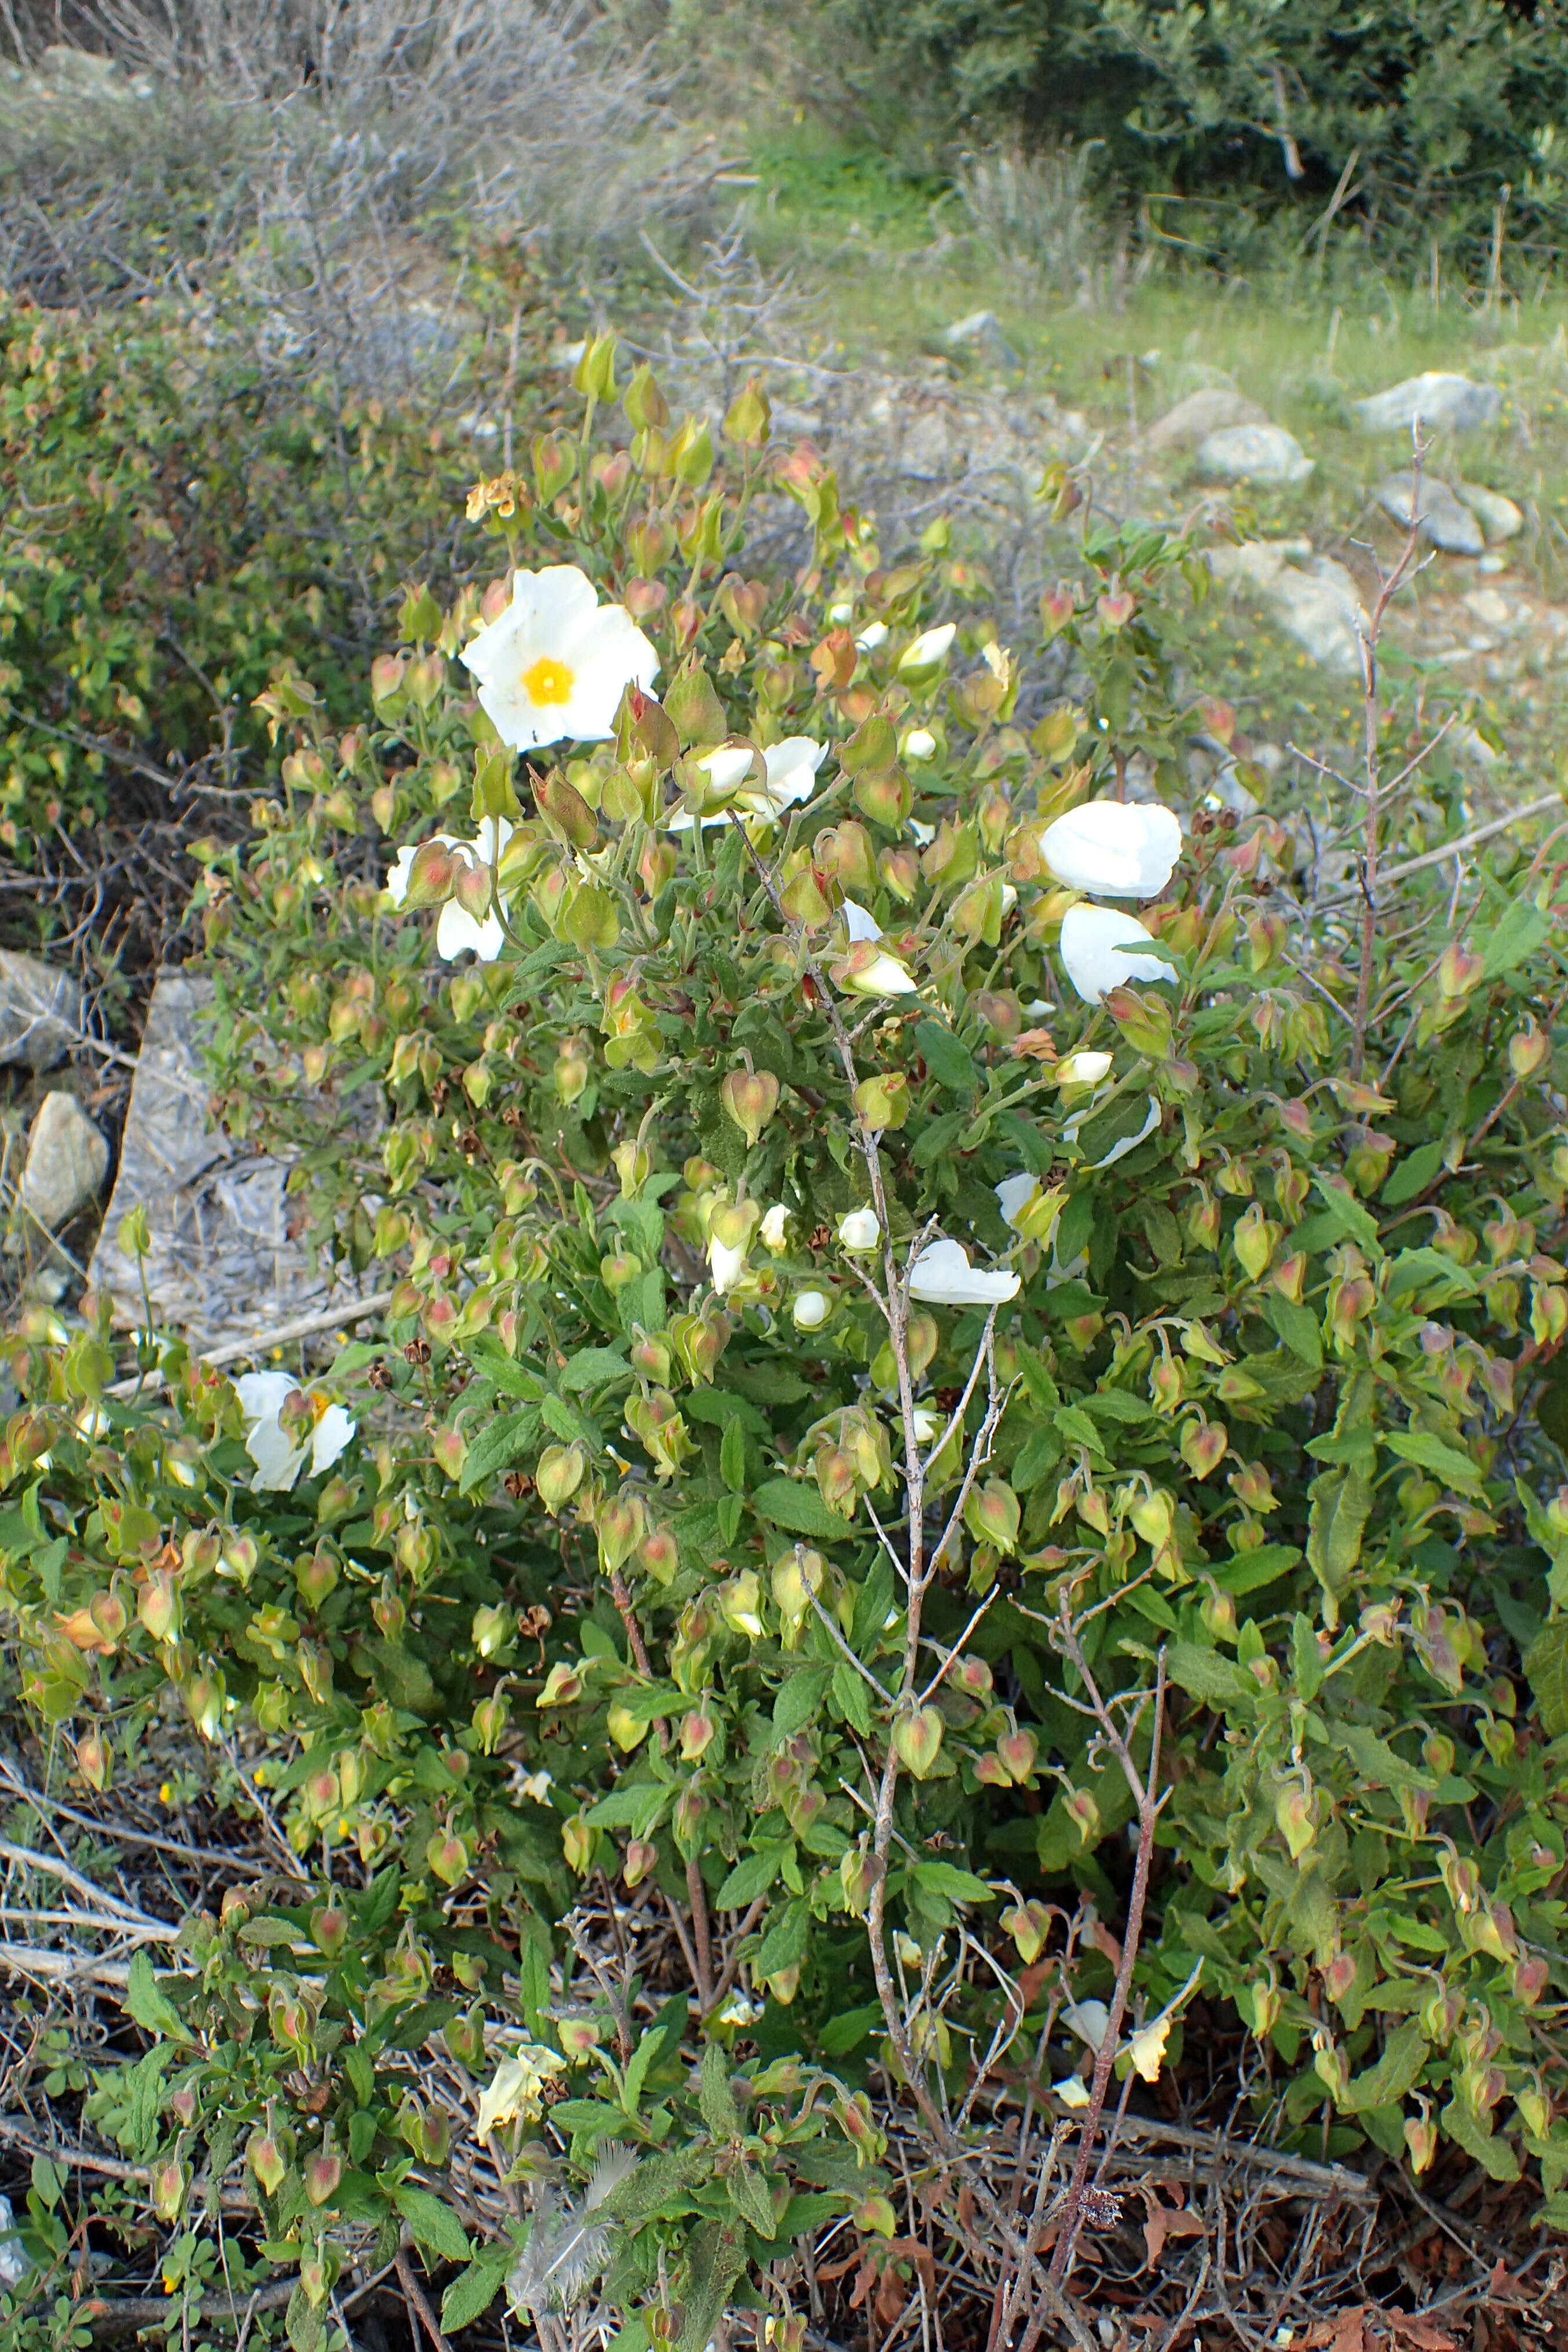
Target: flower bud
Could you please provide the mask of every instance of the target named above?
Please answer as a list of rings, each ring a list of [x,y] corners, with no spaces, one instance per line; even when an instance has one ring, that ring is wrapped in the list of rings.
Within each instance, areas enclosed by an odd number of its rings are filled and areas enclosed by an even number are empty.
[[[1438,962],[1437,974],[1439,994],[1444,999],[1452,1001],[1468,993],[1481,979],[1485,968],[1483,957],[1470,950],[1463,942],[1455,941],[1444,950]]]
[[[1050,1915],[1045,1904],[1037,1898],[1014,1906],[1001,1915],[1000,1924],[1012,1937],[1020,1959],[1026,1967],[1032,1967],[1044,1948],[1050,1934]]]
[[[899,1759],[916,1780],[925,1780],[934,1768],[942,1748],[945,1727],[940,1710],[929,1704],[921,1708],[907,1708],[897,1717],[892,1730],[892,1747]]]
[[[700,1707],[689,1713],[682,1720],[679,1736],[679,1751],[683,1761],[693,1764],[700,1761],[716,1736],[718,1727],[705,1701]]]
[[[556,1516],[581,1486],[587,1468],[586,1454],[580,1444],[574,1443],[568,1446],[552,1445],[541,1455],[535,1473],[535,1484],[542,1502],[552,1516]]]
[[[629,1892],[634,1889],[658,1867],[658,1847],[649,1842],[633,1838],[627,1843],[623,1871],[623,1882]]]
[[[1088,1790],[1075,1789],[1067,1792],[1063,1799],[1063,1808],[1068,1817],[1075,1825],[1085,1848],[1090,1848],[1100,1841],[1102,1825],[1096,1801]]]
[[[150,2182],[152,2201],[154,2212],[161,2221],[170,2224],[179,2219],[192,2176],[191,2168],[176,2159],[171,2158],[153,2167]]]
[[[964,1522],[977,1543],[987,1544],[1002,1554],[1010,1554],[1016,1549],[1020,1528],[1020,1507],[1017,1496],[1004,1480],[993,1479],[973,1488],[965,1505]]]
[[[561,431],[535,436],[531,448],[532,464],[540,501],[550,505],[574,478],[577,466],[577,450],[570,436]]]
[[[330,1959],[337,1958],[347,1944],[350,1927],[349,1916],[342,1903],[334,1899],[312,1911],[310,1917],[310,1931],[318,1949]]]
[[[763,1633],[760,1580],[755,1570],[748,1569],[720,1585],[716,1596],[721,1618],[731,1631],[751,1641],[761,1639]]]
[[[268,2197],[275,2197],[287,2177],[289,2166],[286,2146],[269,2126],[265,2131],[258,2129],[251,2134],[246,2151],[247,2163],[262,2191]]]
[[[1023,1788],[1033,1783],[1037,1755],[1037,1741],[1035,1734],[1026,1727],[1016,1727],[997,1737],[996,1753],[1013,1783]]]
[[[585,1877],[592,1866],[600,1834],[597,1829],[589,1825],[582,1814],[577,1812],[562,1824],[563,1854],[568,1867],[579,1877]]]
[[[1436,2158],[1438,2140],[1437,2127],[1429,2112],[1425,2110],[1419,2117],[1406,2119],[1403,2126],[1403,2135],[1413,2171],[1418,2178],[1429,2169]]]
[[[173,1577],[167,1570],[157,1570],[146,1580],[138,1595],[138,1615],[141,1622],[155,1641],[162,1642],[179,1638],[182,1615],[179,1590]]]
[[[745,1136],[748,1147],[754,1148],[763,1129],[770,1123],[778,1107],[781,1093],[779,1079],[770,1071],[754,1072],[742,1069],[731,1072],[721,1084],[721,1097],[726,1113]]]
[[[853,1099],[856,1112],[868,1129],[877,1132],[903,1127],[910,1108],[908,1079],[901,1071],[878,1075],[860,1082],[855,1088]]]
[[[1513,1076],[1522,1083],[1535,1077],[1549,1061],[1551,1051],[1551,1038],[1540,1029],[1531,1016],[1524,1027],[1510,1039],[1508,1048],[1508,1059]]]
[[[1317,1806],[1310,1782],[1303,1771],[1300,1780],[1288,1780],[1278,1791],[1275,1801],[1275,1821],[1285,1838],[1292,1861],[1297,1861],[1315,1842],[1317,1834]]]
[[[539,1709],[574,1704],[582,1697],[584,1686],[582,1674],[567,1660],[559,1660],[550,1669],[537,1702]]]
[[[1264,2040],[1271,2033],[1280,2016],[1282,2000],[1279,1987],[1270,1979],[1258,1979],[1254,1981],[1249,1990],[1253,2021],[1253,2032],[1258,2039]]]
[[[111,1753],[99,1727],[93,1727],[79,1737],[76,1743],[75,1759],[77,1769],[86,1784],[96,1793],[101,1793],[109,1787],[111,1772]]]
[[[792,1319],[797,1328],[803,1331],[812,1331],[820,1328],[826,1322],[830,1309],[830,1302],[826,1294],[819,1288],[809,1287],[796,1293],[791,1304]]]

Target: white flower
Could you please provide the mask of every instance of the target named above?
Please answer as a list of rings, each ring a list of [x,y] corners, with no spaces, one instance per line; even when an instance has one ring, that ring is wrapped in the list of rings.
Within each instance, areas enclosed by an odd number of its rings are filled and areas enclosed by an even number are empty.
[[[448,961],[471,950],[480,961],[493,961],[506,940],[500,914],[510,908],[510,896],[498,892],[484,918],[476,918],[450,896],[442,907],[437,928],[437,952]],[[496,866],[514,830],[505,818],[488,817],[480,821],[476,837],[470,843],[443,833],[430,837],[452,852],[454,858],[471,870]],[[386,879],[385,893],[394,908],[404,905],[410,884],[414,856],[425,844],[403,845]]]
[[[806,1288],[796,1294],[792,1305],[792,1318],[796,1328],[804,1331],[819,1329],[828,1318],[829,1299],[821,1289]]]
[[[926,1406],[916,1404],[911,1411],[911,1426],[916,1442],[921,1444],[930,1444],[935,1438],[941,1425],[938,1415]]]
[[[1182,829],[1174,812],[1158,803],[1126,803],[1103,798],[1069,810],[1047,827],[1040,839],[1041,856],[1056,878],[1066,886],[1099,896],[1143,899],[1153,897],[1166,886],[1182,850]]]
[[[742,1990],[736,1989],[727,1998],[716,2013],[715,2022],[736,2027],[748,2026],[757,2021],[763,2013],[763,2004],[753,2000]]]
[[[846,625],[853,616],[853,604],[847,601],[839,601],[829,607],[827,615],[829,622],[837,625]]]
[[[879,1223],[875,1211],[868,1206],[844,1214],[840,1221],[837,1231],[839,1243],[847,1252],[867,1253],[875,1250],[880,1236]]]
[[[879,940],[883,936],[880,927],[868,911],[855,901],[846,898],[842,904],[847,938],[850,943]]]
[[[625,688],[631,683],[650,691],[659,671],[657,651],[622,605],[600,605],[595,585],[577,566],[566,565],[513,573],[511,604],[463,649],[461,658],[477,680],[480,705],[508,747],[524,751],[563,740],[596,741],[609,737]]]
[[[772,824],[787,809],[811,798],[817,772],[826,755],[827,745],[805,737],[791,737],[763,750],[764,780],[750,780],[753,756],[748,747],[723,745],[697,762],[709,777],[720,804],[705,810],[700,820],[704,828],[728,824],[738,818]],[[668,829],[673,833],[691,830],[696,821],[689,810],[682,809],[669,819]]]
[[[1109,1052],[1087,1050],[1066,1056],[1055,1066],[1056,1083],[1061,1087],[1079,1085],[1097,1086],[1107,1076],[1112,1066],[1112,1055]]]
[[[917,763],[928,761],[936,754],[937,743],[934,734],[926,728],[915,728],[905,736],[901,753],[907,761]]]
[[[946,623],[923,632],[906,649],[899,660],[898,668],[900,675],[910,676],[935,670],[942,663],[956,635],[956,624]]]
[[[761,1223],[760,1234],[764,1245],[774,1254],[782,1253],[787,1246],[787,1226],[789,1212],[784,1203],[774,1203],[767,1210]]]
[[[547,1800],[549,1791],[554,1784],[552,1775],[546,1769],[542,1769],[524,1777],[519,1784],[521,1793],[535,1803],[543,1804]]]
[[[903,1930],[896,1930],[892,1938],[896,1957],[902,1966],[909,1969],[919,1968],[923,1958],[921,1946]]]
[[[931,845],[936,836],[936,827],[911,817],[909,822],[909,830],[918,845],[923,848]]]
[[[1072,2074],[1051,2084],[1053,2094],[1063,2105],[1075,2111],[1088,2107],[1091,2101],[1091,2093],[1080,2077]]]
[[[489,2085],[480,2094],[476,2131],[480,2141],[521,2115],[536,2120],[542,2109],[544,2091],[549,2079],[566,2071],[564,2058],[542,2046],[530,2042],[500,2063]]]
[[[1016,1296],[1021,1286],[1017,1273],[1006,1270],[990,1272],[972,1267],[965,1251],[955,1242],[943,1238],[933,1243],[916,1259],[910,1279],[910,1297],[925,1302],[953,1306],[1004,1304]]]
[[[321,1475],[337,1463],[355,1433],[355,1423],[342,1406],[331,1402],[318,1388],[303,1390],[310,1424],[301,1442],[282,1427],[280,1417],[287,1401],[300,1389],[300,1383],[285,1371],[265,1371],[241,1375],[233,1384],[248,1425],[245,1448],[258,1467],[253,1485],[258,1490],[290,1490],[309,1454],[311,1475]]]
[[[994,1188],[1004,1222],[1011,1228],[1016,1228],[1018,1217],[1039,1190],[1038,1179],[1026,1171],[1020,1171],[999,1183]]]
[[[887,642],[889,632],[887,625],[879,621],[875,621],[868,625],[865,630],[858,635],[855,641],[858,650],[867,655],[876,652]]]
[[[1132,917],[1117,911],[1080,903],[1069,908],[1062,921],[1059,952],[1069,981],[1083,1001],[1099,1004],[1111,989],[1132,980],[1173,982],[1177,976],[1144,925]]]
[[[747,1262],[745,1246],[732,1246],[725,1244],[716,1235],[710,1235],[709,1243],[709,1259],[713,1286],[716,1294],[721,1297],[727,1294],[740,1278]]]

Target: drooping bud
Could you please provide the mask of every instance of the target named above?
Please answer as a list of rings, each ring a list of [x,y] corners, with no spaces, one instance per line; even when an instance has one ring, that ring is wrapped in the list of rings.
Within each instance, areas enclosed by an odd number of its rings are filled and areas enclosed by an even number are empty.
[[[1001,1915],[1000,1924],[1012,1937],[1019,1957],[1026,1967],[1032,1966],[1045,1947],[1050,1933],[1050,1915],[1046,1905],[1037,1898],[1022,1904],[1016,1904]]]
[[[929,1777],[940,1755],[945,1728],[942,1716],[933,1704],[904,1710],[896,1719],[892,1730],[892,1747],[900,1760],[917,1780]]]
[[[876,1132],[901,1128],[907,1119],[910,1106],[908,1080],[904,1073],[897,1071],[876,1075],[860,1082],[855,1088],[853,1099],[857,1113],[867,1128]]]
[[[1508,1050],[1509,1064],[1514,1077],[1522,1083],[1537,1076],[1551,1057],[1551,1038],[1537,1026],[1532,1015],[1522,1028],[1510,1040]]]
[[[342,2179],[342,2167],[341,2157],[329,2147],[324,2147],[307,2159],[303,2168],[307,2198],[314,2207],[328,2203],[335,2194]]]
[[[1286,1841],[1292,1861],[1297,1861],[1315,1842],[1317,1834],[1317,1810],[1315,1793],[1304,1771],[1300,1779],[1287,1780],[1277,1792],[1275,1802],[1275,1820]]]
[[[1075,1825],[1085,1848],[1090,1848],[1098,1843],[1101,1834],[1101,1821],[1097,1803],[1091,1793],[1087,1790],[1075,1789],[1067,1792],[1063,1799],[1063,1808],[1068,1817]]]
[[[269,2197],[276,2196],[287,2176],[289,2166],[285,2147],[269,2125],[265,2131],[258,2128],[252,2133],[247,2146],[247,2161],[263,2193]]]
[[[1020,1507],[1017,1496],[1005,1481],[994,1479],[973,1488],[965,1505],[964,1522],[976,1542],[988,1545],[1003,1554],[1010,1554],[1016,1549],[1020,1528]]]
[[[347,1945],[350,1925],[348,1915],[341,1902],[334,1900],[315,1909],[310,1916],[311,1934],[319,1950],[330,1959],[337,1957]]]
[[[1013,1782],[1018,1786],[1030,1786],[1034,1779],[1038,1743],[1035,1733],[1026,1727],[1016,1727],[997,1737],[996,1753]]]
[[[754,1148],[761,1135],[776,1112],[780,1097],[780,1082],[772,1072],[742,1070],[730,1072],[721,1087],[721,1097],[726,1113],[745,1136],[749,1148]]]
[[[718,1726],[705,1700],[700,1707],[687,1714],[680,1724],[679,1748],[682,1760],[690,1763],[700,1762],[716,1736]]]
[[[574,1443],[568,1446],[552,1445],[541,1455],[535,1473],[535,1484],[542,1502],[552,1516],[556,1516],[581,1486],[587,1468],[586,1454],[581,1444]]]

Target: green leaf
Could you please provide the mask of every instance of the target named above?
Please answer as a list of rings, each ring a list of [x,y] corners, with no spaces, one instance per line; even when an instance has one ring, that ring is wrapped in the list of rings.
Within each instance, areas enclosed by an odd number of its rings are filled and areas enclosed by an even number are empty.
[[[1360,1558],[1362,1539],[1373,1498],[1371,1480],[1356,1467],[1348,1466],[1328,1470],[1311,1482],[1307,1555],[1310,1565],[1327,1591],[1336,1594],[1343,1586]]]
[[[544,1429],[542,1412],[537,1406],[528,1406],[520,1412],[494,1416],[468,1446],[463,1464],[458,1491],[468,1495],[485,1485],[521,1455],[535,1450]]]
[[[454,2334],[472,2324],[490,2306],[515,2257],[514,2249],[508,2245],[483,2247],[466,2269],[449,2283],[442,2298],[441,2315],[442,2331]]]
[[[1524,1669],[1540,1711],[1542,1727],[1551,1739],[1568,1737],[1568,1616],[1557,1616],[1544,1624],[1523,1655]]]
[[[1017,1494],[1028,1493],[1060,1464],[1063,1450],[1061,1437],[1054,1423],[1037,1426],[1029,1433],[1007,1475],[1009,1483]]]
[[[873,1725],[870,1705],[871,1692],[862,1677],[845,1661],[840,1661],[833,1669],[831,1686],[834,1699],[844,1719],[863,1738],[869,1737]]]
[[[437,1706],[437,1687],[426,1665],[415,1653],[377,1634],[362,1634],[355,1646],[354,1664],[395,1708],[428,1717]]]
[[[1376,1221],[1342,1180],[1333,1181],[1321,1174],[1314,1181],[1325,1213],[1342,1232],[1363,1248],[1379,1256],[1382,1253]]]
[[[559,1374],[559,1385],[570,1393],[582,1393],[595,1387],[622,1381],[630,1381],[633,1377],[632,1367],[616,1350],[602,1347],[590,1347],[574,1353]]]
[[[1381,1204],[1389,1207],[1398,1206],[1425,1191],[1442,1171],[1447,1146],[1445,1140],[1423,1144],[1398,1160],[1379,1194]]]
[[[829,1684],[831,1669],[824,1664],[798,1669],[780,1686],[773,1702],[773,1725],[775,1739],[782,1740],[792,1737],[813,1720],[822,1706]]]
[[[1439,2122],[1445,2133],[1484,2168],[1491,2179],[1503,2184],[1519,2180],[1521,2170],[1517,2157],[1507,2140],[1493,2136],[1484,2121],[1458,2096],[1450,2098],[1439,2112]]]
[[[742,1910],[774,1884],[785,1854],[793,1850],[793,1842],[778,1842],[760,1845],[742,1856],[730,1872],[712,1899],[715,1909]]]
[[[157,1984],[151,1960],[145,1948],[135,1952],[129,1967],[124,2007],[136,2023],[147,2033],[188,2042],[192,2037],[178,2010]]]
[[[743,2128],[742,2115],[730,2086],[728,2061],[722,2043],[711,2040],[703,2051],[699,2081],[699,2103],[704,2122],[713,2139],[726,2142],[741,2137]]]
[[[763,2176],[749,2164],[740,2164],[727,2175],[726,2185],[731,2202],[750,2226],[765,2240],[773,2241],[776,2235],[777,2219]]]
[[[738,1417],[731,1420],[724,1430],[721,1445],[721,1475],[726,1487],[733,1494],[743,1494],[747,1484],[745,1429]]]
[[[1237,1553],[1216,1565],[1214,1571],[1217,1582],[1237,1598],[1275,1582],[1300,1562],[1303,1555],[1298,1547],[1280,1544],[1265,1544],[1251,1551]]]
[[[879,2004],[869,2004],[827,2019],[817,2037],[820,2048],[828,2056],[842,2056],[857,2047],[872,2032],[882,2029],[883,2018]]]
[[[809,1905],[802,1899],[791,1902],[771,1925],[751,1965],[753,1980],[768,1978],[804,1959],[809,1940],[810,1916]]]
[[[1460,1493],[1485,1496],[1485,1486],[1470,1459],[1427,1431],[1413,1428],[1382,1432],[1382,1443],[1401,1459],[1426,1470]]]
[[[781,1476],[765,1479],[751,1496],[752,1507],[761,1517],[790,1532],[808,1536],[823,1542],[843,1541],[851,1532],[848,1523],[827,1507],[815,1485]]]
[[[1428,2044],[1417,2021],[1409,2020],[1391,2035],[1376,2063],[1351,2079],[1346,2093],[1339,2103],[1342,2111],[1355,2113],[1401,2101],[1418,2083],[1428,2057]]]
[[[638,2110],[643,2085],[651,2068],[661,2062],[668,2050],[680,2039],[680,2021],[679,2018],[673,2021],[662,2018],[644,2032],[627,2065],[622,2086],[622,2104],[627,2116],[636,2116]]]
[[[688,2240],[686,2271],[680,2298],[683,2308],[683,2322],[678,2352],[705,2352],[728,2301],[732,2285],[748,2265],[744,2231],[712,2220],[700,2225]]]
[[[1552,934],[1551,914],[1532,904],[1519,899],[1504,911],[1488,940],[1483,954],[1483,981],[1491,981],[1511,971],[1541,950]]]
[[[972,1096],[979,1085],[979,1075],[969,1051],[951,1030],[930,1019],[919,1023],[914,1033],[914,1044],[931,1076],[947,1090]]]
[[[552,1434],[564,1443],[580,1442],[593,1454],[598,1453],[600,1443],[599,1432],[594,1422],[562,1398],[552,1394],[546,1394],[542,1400],[540,1409],[545,1425]]]
[[[472,2257],[469,2243],[458,2216],[436,2195],[405,2181],[391,2191],[391,2202],[406,2223],[417,2245],[442,2260],[467,2263]]]
[[[1363,1786],[1432,1791],[1438,1786],[1435,1777],[1404,1759],[1384,1740],[1365,1726],[1337,1722],[1331,1727],[1331,1741],[1351,1756]]]
[[[928,1861],[913,1864],[912,1876],[924,1891],[943,1895],[955,1902],[973,1903],[989,1902],[994,1899],[994,1890],[982,1879],[967,1871],[942,1861]]]
[[[1131,1424],[1144,1422],[1152,1418],[1152,1409],[1147,1401],[1119,1389],[1109,1388],[1084,1394],[1079,1402],[1089,1413],[1116,1423]]]
[[[644,1783],[613,1789],[583,1817],[591,1826],[605,1828],[628,1828],[639,1838],[648,1837],[674,1792],[670,1787],[653,1783]]]
[[[1277,1292],[1269,1295],[1264,1303],[1263,1311],[1265,1318],[1294,1356],[1314,1370],[1320,1370],[1322,1362],[1321,1332],[1317,1318],[1307,1306],[1286,1299]]]
[[[1246,1668],[1216,1653],[1192,1643],[1179,1641],[1167,1645],[1166,1660],[1168,1677],[1193,1696],[1217,1709],[1254,1713],[1260,1687]]]

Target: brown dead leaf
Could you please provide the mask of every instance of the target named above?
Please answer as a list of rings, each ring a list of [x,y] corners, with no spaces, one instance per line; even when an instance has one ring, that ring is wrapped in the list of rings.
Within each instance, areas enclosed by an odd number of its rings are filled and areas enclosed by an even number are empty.
[[[1330,2352],[1366,2352],[1364,2327],[1365,2306],[1358,2306],[1340,2313],[1335,2320]]]
[[[1147,2269],[1153,2270],[1159,2263],[1167,2239],[1206,2236],[1206,2229],[1202,2218],[1190,2210],[1163,2205],[1152,2190],[1145,2189],[1141,2191],[1146,2207],[1146,2219],[1143,2231],[1147,2252]]]
[[[116,1643],[106,1637],[87,1608],[81,1608],[66,1614],[57,1614],[57,1627],[75,1647],[88,1654],[112,1654]]]
[[[873,2306],[877,2319],[884,2330],[890,2328],[900,2316],[909,2298],[907,2286],[890,2260],[886,2265],[879,2279]]]
[[[877,2279],[877,2267],[874,2258],[868,2256],[858,2267],[849,2299],[851,2308],[858,2308],[864,2303]]]
[[[1393,2335],[1398,2339],[1415,2347],[1417,2352],[1458,2352],[1458,2341],[1434,2320],[1420,2314],[1409,2315],[1395,2312],[1384,2315]]]

